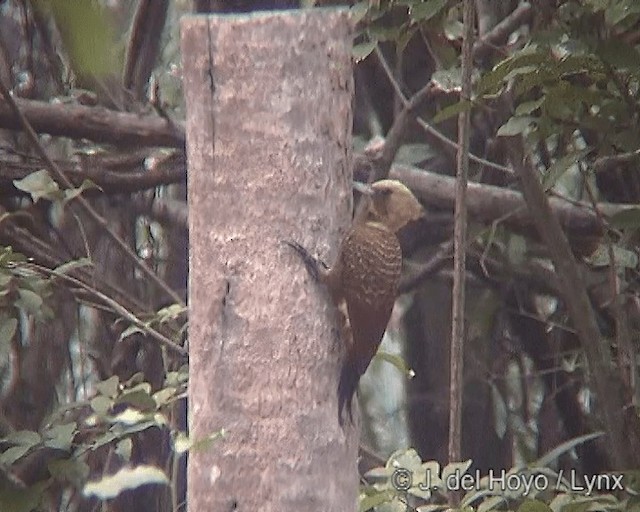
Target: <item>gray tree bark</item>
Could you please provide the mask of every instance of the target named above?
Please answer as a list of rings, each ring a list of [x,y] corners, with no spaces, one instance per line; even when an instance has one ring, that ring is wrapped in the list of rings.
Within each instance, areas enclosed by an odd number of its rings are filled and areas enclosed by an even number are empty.
[[[353,428],[339,428],[336,392],[341,353],[335,314],[327,293],[312,282],[298,258],[280,241],[291,238],[318,252],[331,263],[351,218],[351,140],[352,112],[351,26],[345,10],[315,10],[265,13],[239,16],[187,17],[182,20],[182,48],[187,114],[188,191],[190,240],[189,342],[190,356],[190,435],[196,440],[224,427],[229,434],[212,446],[189,454],[188,497],[190,511],[260,510],[265,511],[347,511],[356,509],[358,482],[356,466],[357,434]]]

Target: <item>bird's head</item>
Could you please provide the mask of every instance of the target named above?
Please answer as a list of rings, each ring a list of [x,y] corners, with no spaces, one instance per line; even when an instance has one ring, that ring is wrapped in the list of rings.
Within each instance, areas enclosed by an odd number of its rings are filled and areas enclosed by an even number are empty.
[[[375,182],[370,185],[356,185],[356,189],[367,196],[368,206],[365,220],[380,222],[395,233],[411,222],[420,219],[424,214],[424,209],[410,190],[403,184],[396,180],[385,179]]]

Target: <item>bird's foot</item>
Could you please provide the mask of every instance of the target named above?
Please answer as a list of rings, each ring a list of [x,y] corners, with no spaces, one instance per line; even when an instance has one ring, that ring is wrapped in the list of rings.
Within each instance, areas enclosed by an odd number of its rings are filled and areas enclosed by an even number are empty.
[[[282,242],[294,249],[305,265],[306,269],[313,279],[317,282],[321,281],[321,276],[325,274],[328,268],[325,263],[311,255],[305,248],[295,241],[286,240]]]

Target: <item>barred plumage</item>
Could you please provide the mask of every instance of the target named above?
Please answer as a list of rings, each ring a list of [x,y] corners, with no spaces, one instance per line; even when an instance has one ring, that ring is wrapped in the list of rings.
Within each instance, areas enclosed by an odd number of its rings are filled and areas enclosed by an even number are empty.
[[[367,189],[366,206],[362,214],[356,218],[350,231],[342,242],[338,258],[334,266],[329,269],[319,266],[317,261],[297,243],[288,242],[301,256],[310,273],[328,286],[338,307],[346,305],[350,335],[347,340],[347,349],[338,387],[339,421],[343,423],[343,410],[345,406],[352,420],[352,401],[360,378],[365,371],[376,352],[384,334],[395,300],[402,267],[402,252],[396,233],[403,227],[424,214],[421,205],[406,186],[395,180],[383,180],[373,184]]]

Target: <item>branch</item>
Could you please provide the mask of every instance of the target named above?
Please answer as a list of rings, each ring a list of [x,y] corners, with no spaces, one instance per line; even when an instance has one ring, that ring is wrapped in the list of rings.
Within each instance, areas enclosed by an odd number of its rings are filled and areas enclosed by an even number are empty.
[[[452,301],[452,315],[450,355],[449,431],[448,456],[450,463],[462,460],[461,448],[462,426],[463,363],[464,358],[466,289],[465,285],[467,240],[467,208],[466,197],[468,181],[470,132],[470,109],[466,109],[458,115],[458,149],[456,161],[456,174],[454,224],[454,259]],[[461,100],[467,101],[471,100],[472,43],[474,23],[474,0],[463,0],[463,17],[464,31],[462,51],[462,81]],[[451,505],[458,505],[460,500],[458,493],[451,493],[450,500]]]
[[[379,156],[374,163],[374,173],[370,181],[376,181],[384,179],[388,176],[389,170],[396,154],[403,142],[404,135],[409,125],[416,117],[416,112],[420,105],[430,97],[436,89],[433,83],[428,83],[407,101],[387,64],[378,45],[375,50],[377,56],[400,98],[403,104],[403,108],[399,115],[395,118],[393,123],[386,136],[385,141]]]
[[[449,139],[444,135],[430,125],[420,117],[415,117],[416,121],[421,128],[426,132],[428,136],[440,142],[453,153],[458,151],[459,145],[455,142]],[[375,53],[393,88],[399,98],[405,107],[408,105],[409,101],[405,96],[400,87],[384,57],[378,47],[375,48]],[[509,168],[482,158],[470,153],[469,154],[470,160],[482,165],[489,167],[510,175],[513,174]]]
[[[56,162],[60,169],[74,186],[79,187],[85,179],[89,179],[101,188],[105,194],[119,194],[136,192],[153,188],[160,186],[186,182],[186,164],[183,153],[179,153],[145,171],[119,172],[101,168],[99,162],[94,163],[93,159],[79,162],[68,161],[64,162]],[[28,164],[0,159],[0,185],[6,190],[13,187],[12,180],[19,180],[42,168],[42,162],[38,160]]]
[[[473,48],[473,56],[475,60],[484,60],[495,47],[504,44],[512,33],[523,24],[529,21],[533,14],[533,10],[530,3],[526,2],[519,6],[508,16],[499,23],[489,32],[474,43]]]
[[[534,227],[534,218],[528,209],[522,193],[499,187],[469,181],[466,200],[470,216],[485,222],[492,222],[497,219],[505,218],[505,224],[522,230]],[[453,209],[455,197],[455,180],[451,177],[438,174],[414,167],[394,163],[390,173],[390,177],[401,181],[411,189],[421,201],[429,207],[443,209]],[[600,224],[590,204],[577,202],[573,203],[559,198],[551,198],[548,202],[553,213],[562,227],[575,235],[592,235],[600,232]],[[604,215],[609,216],[638,206],[633,204],[621,204],[599,203],[598,207]]]
[[[407,293],[417,288],[433,275],[437,273],[452,259],[453,239],[441,245],[437,252],[431,256],[426,262],[409,269],[407,273],[402,276],[399,286],[399,293]]]
[[[596,173],[608,172],[621,165],[624,165],[636,162],[640,159],[640,150],[636,150],[632,152],[618,154],[616,155],[601,157],[595,160],[593,166]]]
[[[92,107],[59,103],[55,104],[39,101],[14,98],[13,100],[35,132],[78,139],[87,139],[99,143],[108,143],[121,146],[163,146],[183,149],[185,144],[184,126],[178,124],[174,124],[157,115],[141,115],[114,111],[101,107]],[[20,131],[23,126],[19,116],[15,112],[10,102],[6,99],[0,101],[0,128]]]
[[[556,216],[554,215],[535,170],[524,153],[522,140],[514,137],[508,144],[511,161],[519,175],[524,195],[538,231],[547,246],[559,280],[562,284],[563,298],[585,353],[598,397],[597,404],[610,437],[612,458],[615,469],[626,469],[636,465],[635,457],[628,449],[629,441],[626,437],[622,419],[625,406],[620,378],[614,374],[611,356],[608,344],[602,340],[595,314],[569,243]]]
[[[4,217],[0,224],[0,240],[5,240],[20,252],[28,256],[41,265],[54,269],[69,262],[68,257],[64,256],[54,247],[33,234],[27,229],[16,224],[11,217]],[[101,292],[126,307],[131,311],[148,312],[147,306],[141,303],[133,296],[106,280],[103,275],[97,275],[87,267],[80,267],[69,271],[69,274],[86,282],[91,282]],[[4,213],[0,208],[0,215]]]
[[[165,198],[153,198],[152,203],[142,198],[134,198],[132,205],[135,212],[149,216],[157,221],[170,223],[182,229],[188,229],[188,208],[186,202],[175,199]]]
[[[109,225],[105,218],[98,213],[85,198],[80,195],[75,199],[94,221],[101,227],[120,249],[140,270],[145,275],[178,304],[185,305],[179,295],[173,290],[134,253],[127,243],[118,236]],[[24,116],[8,90],[0,80],[0,93],[12,109],[14,117],[18,119],[25,133],[30,140],[36,152],[45,163],[54,176],[58,180],[68,188],[73,188],[73,184],[49,156],[41,144],[35,132],[28,121]]]
[[[125,67],[123,73],[123,84],[125,89],[132,90],[136,99],[140,100],[144,99],[145,89],[156,61],[160,45],[162,32],[166,21],[168,5],[168,0],[139,0],[132,26],[126,56]]]
[[[122,317],[126,319],[147,334],[158,341],[164,346],[170,350],[182,356],[188,356],[188,350],[174,342],[141,320],[126,308],[117,302],[81,280],[69,275],[38,265],[30,263],[22,263],[21,266],[49,276],[57,278],[72,286],[78,287],[96,298]]]

